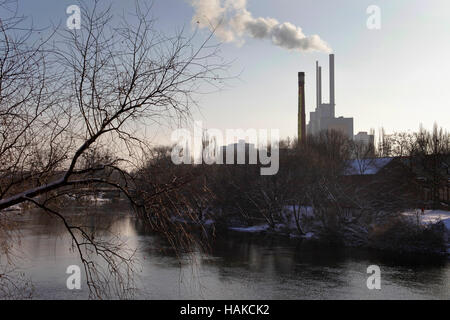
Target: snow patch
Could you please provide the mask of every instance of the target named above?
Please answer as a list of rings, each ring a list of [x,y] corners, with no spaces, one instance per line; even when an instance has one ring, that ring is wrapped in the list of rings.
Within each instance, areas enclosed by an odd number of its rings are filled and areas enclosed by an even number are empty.
[[[270,227],[266,224],[263,225],[247,227],[231,227],[230,230],[241,232],[253,233],[267,231],[269,228]]]
[[[22,211],[22,208],[20,204],[16,204],[1,210],[2,211]]]
[[[211,225],[215,223],[214,220],[210,219],[207,220],[203,222],[202,221],[203,225],[208,225],[206,226]]]
[[[313,232],[309,232],[305,234],[304,237],[304,238],[308,239],[312,239],[314,237],[314,233]]]
[[[425,225],[430,224],[435,224],[439,222],[443,222],[446,228],[446,229],[450,231],[450,211],[442,210],[425,210],[423,214],[422,215],[421,210],[417,209],[419,210],[411,211],[403,213],[406,216],[415,217],[418,215],[420,219],[420,222]]]

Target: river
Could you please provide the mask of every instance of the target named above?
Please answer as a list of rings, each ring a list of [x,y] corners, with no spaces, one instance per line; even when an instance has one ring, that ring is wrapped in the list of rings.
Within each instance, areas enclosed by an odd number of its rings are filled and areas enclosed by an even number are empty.
[[[101,212],[88,216],[89,223],[101,226],[126,240],[128,247],[137,250],[138,266],[135,273],[137,288],[134,298],[141,299],[450,299],[450,259],[438,259],[427,257],[401,257],[363,250],[314,247],[290,240],[278,239],[231,232],[216,238],[207,254],[195,253],[180,259],[173,254],[165,241],[145,231],[137,220],[127,213]],[[20,253],[16,264],[25,277],[31,279],[34,287],[33,299],[84,299],[88,297],[88,291],[84,281],[80,290],[69,290],[66,286],[66,270],[69,265],[80,265],[75,252],[70,249],[70,239],[60,221],[45,214],[33,211],[21,215],[19,219],[20,242],[14,246]],[[381,270],[381,290],[368,290],[366,282],[368,277],[367,268],[371,265],[378,265]]]

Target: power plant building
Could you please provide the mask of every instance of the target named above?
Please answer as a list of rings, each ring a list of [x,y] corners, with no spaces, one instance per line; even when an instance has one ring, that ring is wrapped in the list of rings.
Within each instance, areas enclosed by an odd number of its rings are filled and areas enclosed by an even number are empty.
[[[354,135],[353,118],[335,117],[335,77],[334,54],[329,55],[329,79],[330,99],[329,103],[322,103],[322,69],[318,62],[316,62],[316,108],[314,112],[310,112],[310,120],[306,129],[308,134],[314,135],[324,131],[332,130],[339,131],[346,135],[348,138],[353,139]],[[299,112],[300,114],[300,107]],[[300,141],[300,134],[299,139]]]

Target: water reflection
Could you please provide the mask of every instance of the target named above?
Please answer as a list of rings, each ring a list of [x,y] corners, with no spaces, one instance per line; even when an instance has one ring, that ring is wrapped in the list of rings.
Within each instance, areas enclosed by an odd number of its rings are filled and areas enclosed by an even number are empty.
[[[91,227],[90,231],[97,237],[107,237],[112,233],[127,241],[129,247],[137,249],[139,262],[137,275],[139,286],[137,298],[154,299],[346,299],[449,299],[450,263],[445,259],[431,259],[427,257],[403,257],[378,253],[365,250],[326,248],[270,237],[263,238],[230,232],[217,237],[211,245],[211,250],[206,255],[195,252],[178,258],[164,239],[151,235],[142,224],[125,211],[101,210],[85,215],[75,210],[67,213],[72,221]],[[87,297],[87,290],[75,291],[67,290],[65,284],[66,276],[65,271],[68,265],[79,263],[76,255],[70,248],[71,242],[60,221],[41,212],[34,211],[20,216],[20,231],[22,235],[21,251],[26,258],[21,265],[23,271],[32,278],[36,289],[35,298],[79,299]],[[367,267],[373,264],[380,265],[382,272],[382,289],[373,291],[366,289]]]

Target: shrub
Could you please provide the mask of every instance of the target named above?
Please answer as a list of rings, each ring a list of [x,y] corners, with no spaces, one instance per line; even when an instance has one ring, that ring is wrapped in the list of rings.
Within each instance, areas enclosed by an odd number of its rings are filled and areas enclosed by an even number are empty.
[[[446,233],[444,225],[440,223],[432,225],[421,225],[414,223],[407,219],[401,218],[396,218],[382,225],[381,224],[369,231],[369,246],[376,249],[408,253],[442,254],[446,249],[446,244],[445,237]]]

